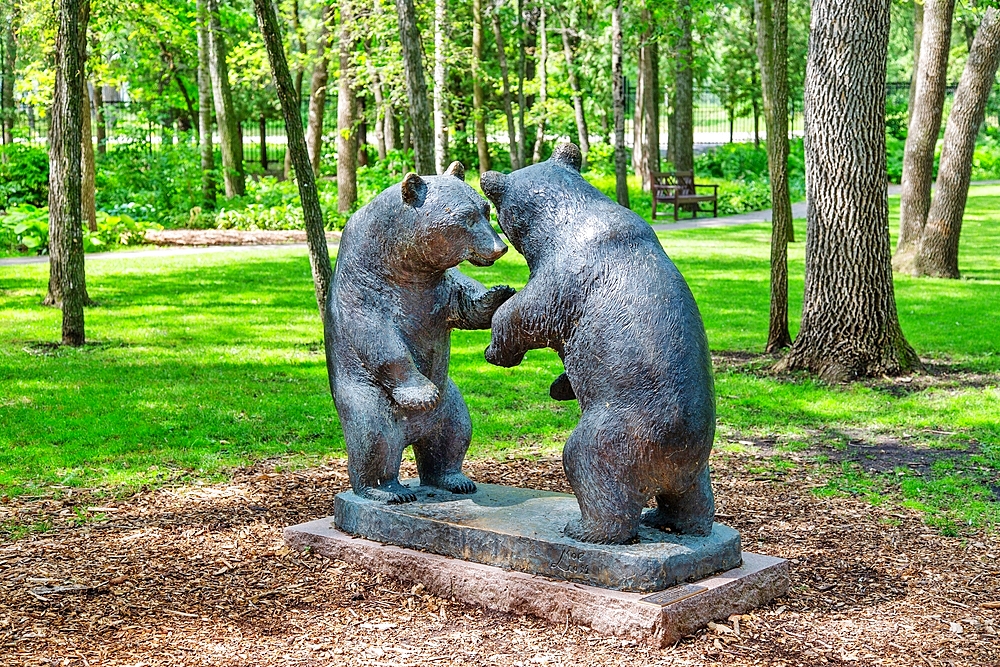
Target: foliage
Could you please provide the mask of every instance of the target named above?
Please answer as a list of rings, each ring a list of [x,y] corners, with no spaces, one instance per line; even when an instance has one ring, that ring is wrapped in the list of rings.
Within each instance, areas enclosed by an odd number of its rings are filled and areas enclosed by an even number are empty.
[[[759,147],[751,143],[736,143],[722,145],[696,156],[695,163],[696,174],[703,179],[724,179],[719,185],[719,215],[728,215],[771,208],[769,177],[766,149],[763,144]],[[790,141],[789,168],[789,183],[792,202],[805,198],[804,142],[798,139]]]
[[[49,167],[47,151],[43,148],[20,144],[0,146],[0,211],[19,204],[29,204],[35,206],[43,206],[47,204]]]
[[[97,156],[96,203],[98,208],[113,214],[124,213],[139,220],[159,223],[169,227],[179,225],[186,221],[192,208],[201,203],[201,170],[197,148],[183,141],[174,145],[164,145],[150,152],[147,146],[136,144],[118,147],[104,155]]]
[[[40,255],[49,254],[49,216],[47,207],[37,207],[25,204],[9,209],[6,215],[0,217],[0,249],[10,252],[30,252]],[[143,221],[137,221],[128,215],[120,214],[113,215],[99,210],[96,215],[97,231],[83,230],[84,251],[104,250],[116,246],[136,245],[143,243],[146,231],[153,229],[163,229],[160,225]]]

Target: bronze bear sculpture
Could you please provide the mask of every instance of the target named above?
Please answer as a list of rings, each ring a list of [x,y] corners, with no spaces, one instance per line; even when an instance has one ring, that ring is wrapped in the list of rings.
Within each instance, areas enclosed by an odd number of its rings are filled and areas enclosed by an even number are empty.
[[[714,505],[708,465],[715,429],[714,384],[707,336],[693,295],[648,224],[636,214],[612,201],[580,176],[581,154],[574,144],[558,146],[549,160],[505,175],[491,171],[481,175],[481,188],[498,210],[499,223],[511,245],[525,257],[531,273],[525,288],[504,303],[493,316],[491,343],[485,353],[488,362],[509,368],[520,363],[528,349],[553,348],[564,361],[565,373],[554,380],[549,394],[560,400],[578,398],[583,416],[563,449],[564,470],[581,508],[581,519],[567,525],[566,536],[586,542],[615,544],[635,541],[640,522],[679,533],[709,535],[713,529]],[[649,497],[655,497],[657,508],[642,515]]]
[[[508,250],[489,222],[489,204],[464,182],[464,167],[455,161],[444,175],[427,178],[410,173],[400,184],[387,189],[351,217],[342,236],[324,319],[326,356],[331,389],[345,437],[350,482],[357,496],[388,503],[412,502],[417,496],[397,480],[402,454],[407,445],[413,447],[421,484],[442,488],[455,493],[474,493],[476,485],[460,471],[471,439],[471,418],[460,392],[448,375],[451,329],[489,329],[492,314],[514,291],[505,285],[488,289],[453,268],[467,260],[478,266],[489,266]]]

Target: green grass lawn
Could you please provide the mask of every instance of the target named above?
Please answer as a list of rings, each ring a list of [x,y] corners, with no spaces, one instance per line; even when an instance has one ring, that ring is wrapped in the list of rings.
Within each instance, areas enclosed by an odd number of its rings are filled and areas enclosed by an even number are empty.
[[[104,259],[88,264],[88,288],[99,305],[87,311],[88,346],[80,350],[57,347],[59,312],[39,306],[47,279],[47,265],[0,267],[0,495],[32,494],[52,485],[100,487],[115,491],[166,480],[219,478],[231,467],[278,456],[292,466],[343,452],[343,439],[329,394],[308,261],[303,250],[211,254],[172,258]],[[839,447],[852,438],[897,437],[917,446],[973,448],[968,458],[939,462],[929,476],[871,476],[850,465],[830,466],[833,477],[822,493],[861,493],[878,502],[890,497],[927,511],[929,520],[950,529],[1000,525],[1000,510],[991,490],[1000,470],[1000,391],[993,376],[980,386],[940,385],[919,391],[894,391],[880,385],[829,386],[805,376],[775,378],[757,368],[718,372],[719,449],[730,452],[740,439],[775,438],[779,452],[771,467],[792,465],[792,452],[821,444]],[[964,227],[961,268],[966,277],[961,281],[897,279],[897,297],[904,331],[921,356],[975,374],[1000,372],[1000,340],[996,323],[1000,289],[1000,187],[974,189]],[[472,456],[514,451],[521,454],[558,449],[580,416],[576,404],[550,401],[547,387],[562,367],[550,351],[531,352],[521,367],[500,370],[482,359],[489,332],[455,332],[451,375],[467,397],[475,428]],[[749,226],[662,233],[663,245],[689,281],[700,306],[713,350],[760,352],[766,336],[768,301],[768,226]],[[486,284],[524,285],[528,268],[513,251],[491,268],[462,268]],[[804,243],[791,247],[793,331],[801,308]],[[805,239],[804,224],[799,220],[798,238]]]

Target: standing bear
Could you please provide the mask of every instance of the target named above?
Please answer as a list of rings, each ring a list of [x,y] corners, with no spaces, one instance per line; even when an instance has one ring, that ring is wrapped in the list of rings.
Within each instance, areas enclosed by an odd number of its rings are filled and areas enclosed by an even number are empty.
[[[455,161],[444,175],[424,178],[411,173],[399,185],[390,187],[351,217],[343,233],[324,319],[326,356],[331,389],[345,437],[350,481],[357,496],[388,503],[412,502],[417,497],[397,480],[403,449],[412,444],[421,483],[459,493],[474,493],[476,486],[460,470],[471,439],[471,421],[465,402],[448,374],[451,329],[489,329],[492,314],[514,291],[503,285],[488,290],[453,267],[467,260],[478,266],[489,266],[508,250],[489,223],[489,204],[464,182],[464,167]]]
[[[613,544],[634,541],[640,522],[686,534],[707,535],[713,530],[714,506],[708,464],[715,428],[714,384],[707,338],[695,300],[679,271],[666,255],[650,226],[635,213],[616,204],[580,177],[581,155],[575,144],[558,146],[549,160],[505,175],[490,171],[481,176],[482,190],[497,208],[501,228],[529,265],[530,277],[525,288],[499,308],[492,319],[492,341],[485,354],[488,362],[507,368],[519,364],[528,350],[549,347],[558,353],[566,366],[549,391],[558,400],[578,398],[583,416],[563,449],[564,470],[579,502],[582,518],[567,525],[565,534],[580,541]],[[643,515],[642,510],[651,496],[658,508]]]

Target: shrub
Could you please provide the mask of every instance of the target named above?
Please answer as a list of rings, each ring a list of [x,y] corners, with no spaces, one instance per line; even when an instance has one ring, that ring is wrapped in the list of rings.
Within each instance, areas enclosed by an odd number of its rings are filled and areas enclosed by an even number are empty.
[[[615,149],[613,145],[602,141],[591,145],[587,157],[587,171],[605,175],[615,175]]]
[[[22,203],[37,207],[46,206],[48,193],[49,168],[47,152],[41,148],[17,144],[0,146],[0,211]]]
[[[174,145],[165,145],[151,153],[141,145],[118,147],[104,155],[97,156],[96,195],[97,207],[111,214],[123,214],[139,220],[159,222],[171,226],[184,224],[193,208],[201,203],[201,173],[198,147],[184,143]]]
[[[6,215],[0,217],[0,246],[10,252],[33,252],[40,255],[49,254],[49,223],[47,207],[39,207],[23,204],[9,210]],[[136,220],[126,215],[112,215],[100,210],[96,214],[97,231],[85,229],[83,233],[84,251],[92,251],[113,246],[137,245],[143,243],[146,231],[152,229],[162,229],[161,225]]]

